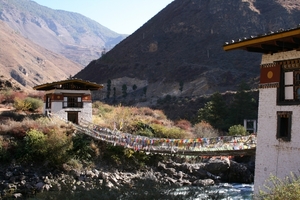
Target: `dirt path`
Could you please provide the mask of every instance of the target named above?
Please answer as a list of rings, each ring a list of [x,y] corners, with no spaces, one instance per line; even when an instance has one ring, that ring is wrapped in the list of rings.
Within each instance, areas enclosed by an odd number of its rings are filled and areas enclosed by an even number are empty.
[[[0,113],[4,111],[10,111],[14,109],[8,107],[2,106],[0,104]]]
[[[0,112],[6,111],[10,111],[12,109],[6,108],[0,108]]]

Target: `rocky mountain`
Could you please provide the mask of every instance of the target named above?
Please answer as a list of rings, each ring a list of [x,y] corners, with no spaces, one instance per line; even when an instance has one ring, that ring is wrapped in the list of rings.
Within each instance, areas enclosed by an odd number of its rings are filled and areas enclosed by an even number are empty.
[[[206,0],[175,0],[134,33],[122,41],[100,59],[94,60],[85,68],[75,75],[76,77],[104,84],[110,83],[97,98],[101,99],[116,96],[121,98],[123,102],[139,105],[156,106],[158,101],[167,97],[182,98],[186,97],[193,98],[209,95],[215,92],[235,91],[241,82],[246,82],[253,88],[257,88],[261,54],[239,51],[225,52],[222,47],[225,42],[240,37],[248,37],[272,31],[294,27],[300,23],[300,6],[298,0],[216,0],[212,1]]]
[[[11,87],[12,83],[16,89],[17,88],[24,90],[30,90],[33,86],[44,83],[65,79],[73,75],[83,68],[80,64],[73,62],[61,55],[52,52],[39,46],[28,39],[24,38],[20,33],[10,28],[7,24],[0,20],[0,62],[0,73],[2,81],[0,81],[0,88]]]
[[[127,36],[120,34],[114,32],[94,21],[77,13],[68,12],[60,10],[54,10],[40,5],[30,0],[0,0],[0,19],[6,23],[17,32],[41,46],[47,49],[62,55],[84,66],[86,66],[91,60],[99,58],[104,50],[108,51]]]

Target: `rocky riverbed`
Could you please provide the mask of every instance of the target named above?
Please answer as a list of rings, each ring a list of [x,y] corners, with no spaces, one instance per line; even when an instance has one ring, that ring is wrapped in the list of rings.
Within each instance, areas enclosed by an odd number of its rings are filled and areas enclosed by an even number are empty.
[[[82,191],[107,188],[107,189],[130,188],[134,187],[139,180],[150,180],[155,183],[163,185],[171,185],[176,187],[189,186],[209,186],[217,184],[221,182],[236,183],[253,183],[254,171],[254,158],[246,158],[230,159],[226,157],[215,157],[211,158],[201,159],[201,162],[180,162],[173,159],[158,162],[156,166],[146,167],[141,170],[123,170],[106,166],[90,167],[83,169],[53,170],[48,170],[40,166],[24,166],[18,165],[2,166],[0,169],[0,184],[1,198],[9,197],[18,198],[25,198],[40,192],[53,191]]]

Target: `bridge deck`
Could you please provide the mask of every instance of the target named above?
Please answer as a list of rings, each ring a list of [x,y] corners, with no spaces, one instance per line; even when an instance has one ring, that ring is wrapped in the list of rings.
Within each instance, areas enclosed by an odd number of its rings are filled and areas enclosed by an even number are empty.
[[[146,152],[162,154],[177,154],[181,155],[198,156],[209,156],[207,157],[216,156],[244,156],[248,155],[250,156],[255,155],[256,149],[257,148],[251,148],[251,149],[233,150],[225,150],[207,151],[185,151],[181,150],[177,151],[163,150],[158,150],[146,151]]]

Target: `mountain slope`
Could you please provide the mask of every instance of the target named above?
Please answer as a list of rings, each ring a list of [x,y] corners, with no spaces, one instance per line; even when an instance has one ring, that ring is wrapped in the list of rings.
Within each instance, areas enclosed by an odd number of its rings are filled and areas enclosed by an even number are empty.
[[[30,0],[0,0],[0,20],[5,22],[16,31],[20,32],[24,37],[29,39],[41,46],[55,52],[63,55],[71,60],[79,63],[84,66],[88,64],[91,60],[99,58],[104,49],[108,50],[121,41],[125,36],[114,32],[94,21],[77,13],[68,12],[59,10],[54,10],[40,5]]]
[[[237,85],[243,81],[255,88],[257,87],[261,54],[249,53],[242,51],[224,52],[222,47],[225,42],[238,37],[255,35],[269,31],[293,27],[300,23],[300,11],[297,1],[288,0],[284,1],[270,0],[259,1],[251,0],[216,0],[212,1],[202,0],[175,0],[135,32],[117,45],[102,58],[92,61],[88,66],[78,73],[76,77],[105,84],[110,79],[112,88],[116,88],[117,95],[122,96],[122,86],[127,84],[127,91],[132,92],[131,86],[135,84],[138,89],[147,87],[147,102],[149,103],[167,95],[182,97],[201,96],[211,94],[217,91],[237,90]],[[107,96],[102,93],[102,97]]]
[[[5,77],[13,79],[20,84],[19,87],[24,90],[30,89],[34,86],[42,83],[51,82],[67,78],[73,75],[83,68],[77,63],[73,62],[62,56],[54,53],[48,50],[41,47],[27,39],[26,39],[17,32],[12,29],[6,24],[0,20],[0,62],[0,74]]]

